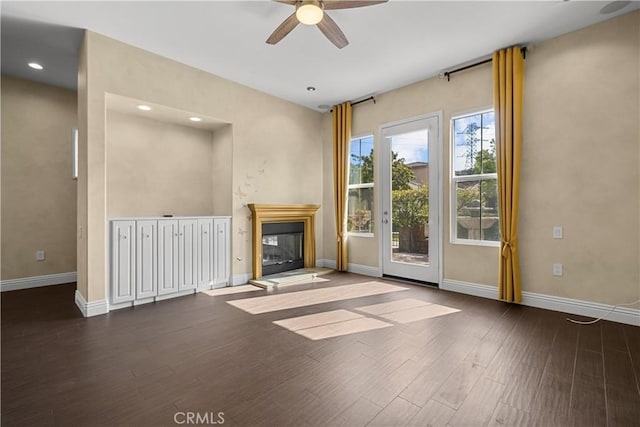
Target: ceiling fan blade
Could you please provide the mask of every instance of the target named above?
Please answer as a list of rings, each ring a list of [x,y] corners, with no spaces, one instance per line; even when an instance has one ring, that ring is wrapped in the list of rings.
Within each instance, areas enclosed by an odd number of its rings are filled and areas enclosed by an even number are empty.
[[[297,18],[295,12],[288,17],[285,21],[283,21],[269,37],[266,41],[266,43],[271,44],[275,44],[282,40],[285,36],[289,34],[299,23]]]
[[[323,0],[324,10],[329,10],[344,9],[362,7],[374,5],[384,3],[385,3],[389,0],[368,1],[370,0]]]
[[[348,45],[349,43],[345,35],[344,34],[332,18],[331,18],[325,13],[322,20],[317,24],[318,27],[327,38],[336,46],[340,49]]]
[[[279,3],[281,3],[293,5],[295,5],[297,2],[297,0],[272,0]]]

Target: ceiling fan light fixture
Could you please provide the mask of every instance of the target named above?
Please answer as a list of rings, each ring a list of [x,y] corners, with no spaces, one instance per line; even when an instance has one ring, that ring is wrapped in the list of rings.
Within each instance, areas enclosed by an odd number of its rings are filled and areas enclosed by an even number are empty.
[[[304,1],[297,4],[296,11],[296,17],[300,23],[307,25],[314,25],[319,23],[322,19],[324,14],[323,10],[319,1],[315,0],[308,1]]]

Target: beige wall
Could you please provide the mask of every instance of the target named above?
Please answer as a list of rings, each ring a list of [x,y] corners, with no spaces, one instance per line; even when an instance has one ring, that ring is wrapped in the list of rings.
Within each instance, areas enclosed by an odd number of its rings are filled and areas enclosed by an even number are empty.
[[[640,293],[639,258],[640,177],[639,126],[640,111],[639,64],[640,54],[639,11],[538,44],[526,56],[525,111],[520,228],[520,240],[523,286],[525,291],[605,303],[631,302],[638,299]],[[364,103],[353,108],[353,135],[373,134],[379,144],[378,130],[381,124],[439,110],[443,110],[444,216],[444,278],[488,285],[497,285],[497,248],[449,244],[449,125],[451,114],[492,104],[491,65],[485,65],[453,75],[451,81],[434,78],[377,96],[376,103]],[[378,235],[374,238],[350,238],[349,263],[378,267]],[[335,259],[335,229],[331,198],[325,195],[324,223],[325,259]],[[326,115],[323,120],[323,130],[325,186],[331,184],[331,119]],[[564,240],[552,240],[551,233],[553,225],[564,225]],[[552,277],[553,262],[564,263],[565,277]]]
[[[639,180],[640,108],[640,11],[554,39],[535,47],[526,61],[525,136],[522,158],[521,240],[522,277],[527,291],[606,303],[632,302],[640,297],[638,221],[640,214],[638,207],[640,192]],[[562,262],[566,268],[563,278],[552,277],[550,271],[553,262]],[[564,226],[564,240],[553,240],[550,233],[554,225]]]
[[[213,132],[107,110],[107,154],[107,214],[108,218],[128,216],[159,216],[170,214],[177,216],[194,215],[213,215],[213,185],[212,174],[213,152]]]
[[[1,76],[2,108],[1,112],[2,128],[1,134],[2,140],[1,154],[2,253],[1,278],[4,280],[76,271],[76,182],[71,175],[71,132],[76,123],[76,92],[6,76]],[[35,261],[35,250],[46,250],[46,261]]]
[[[251,273],[250,223],[247,203],[320,203],[322,199],[322,175],[320,125],[321,114],[179,63],[116,41],[92,32],[87,31],[80,54],[79,98],[86,101],[86,117],[81,115],[80,143],[83,147],[81,163],[86,166],[86,175],[80,175],[78,203],[87,209],[86,251],[80,244],[78,259],[86,259],[86,275],[79,275],[78,288],[88,302],[105,299],[107,266],[106,261],[107,177],[105,102],[105,93],[112,93],[218,119],[232,124],[230,129],[232,145],[231,212],[233,216],[233,275]],[[318,246],[322,247],[321,237],[322,221],[318,223]],[[215,175],[209,174],[211,181]]]
[[[233,132],[232,125],[225,125],[224,127],[217,129],[213,132],[212,157],[212,185],[213,215],[227,216],[231,214],[233,207]]]

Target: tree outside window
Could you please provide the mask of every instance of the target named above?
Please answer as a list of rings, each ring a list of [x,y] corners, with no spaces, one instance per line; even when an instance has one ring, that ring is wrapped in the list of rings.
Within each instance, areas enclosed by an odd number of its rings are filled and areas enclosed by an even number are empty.
[[[356,138],[351,140],[350,145],[349,175],[347,209],[347,232],[357,234],[371,234],[374,230],[373,224],[374,184],[374,170],[373,166],[374,156],[373,136],[369,136],[362,138]]]

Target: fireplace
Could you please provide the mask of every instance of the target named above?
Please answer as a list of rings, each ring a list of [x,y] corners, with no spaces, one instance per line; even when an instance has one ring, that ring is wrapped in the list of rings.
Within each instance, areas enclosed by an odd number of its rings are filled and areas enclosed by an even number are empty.
[[[262,273],[264,276],[297,269],[304,267],[304,259],[303,255],[304,247],[304,222],[286,222],[282,223],[262,223]]]
[[[252,213],[252,257],[253,279],[258,279],[266,275],[273,274],[279,271],[286,271],[301,268],[315,268],[315,229],[314,216],[320,205],[275,205],[249,204],[248,206]]]

